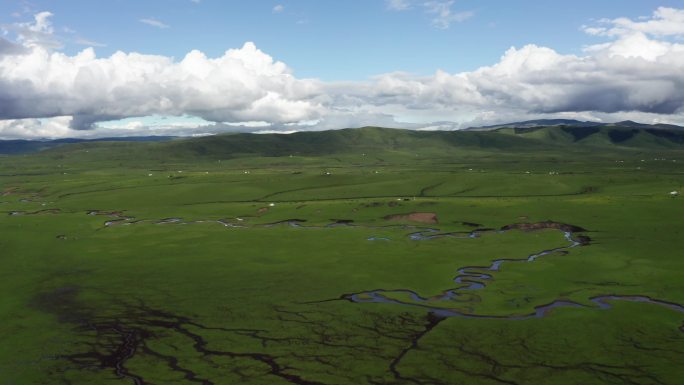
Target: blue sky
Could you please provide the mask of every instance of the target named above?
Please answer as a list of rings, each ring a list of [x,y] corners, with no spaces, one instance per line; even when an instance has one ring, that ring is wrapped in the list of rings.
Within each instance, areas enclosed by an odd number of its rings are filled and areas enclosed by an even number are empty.
[[[3,0],[0,4],[0,138],[82,137],[128,135],[197,135],[231,131],[281,132],[330,129],[373,125],[418,129],[452,129],[530,119],[559,118],[612,122],[623,120],[684,125],[684,0],[581,0],[572,2],[519,0],[291,0],[265,1],[165,0],[133,1]]]
[[[473,16],[461,22],[454,22],[446,29],[435,27],[432,22],[436,16],[417,3],[405,11],[392,11],[385,0],[334,1],[330,0],[272,1],[177,0],[43,1],[34,0],[29,2],[6,0],[0,3],[0,23],[9,23],[30,19],[34,12],[51,11],[56,32],[67,37],[76,37],[105,45],[95,49],[99,56],[107,56],[118,50],[170,56],[181,58],[192,49],[198,49],[210,56],[216,56],[247,41],[255,42],[257,47],[289,65],[298,77],[312,77],[328,80],[359,80],[374,75],[395,71],[404,71],[421,75],[428,75],[439,69],[451,72],[467,71],[495,63],[507,48],[531,43],[551,47],[563,53],[579,53],[584,45],[596,43],[597,39],[580,32],[580,27],[600,18],[637,17],[648,15],[653,11],[655,2],[651,0],[608,0],[550,1],[528,0],[457,0],[451,6],[454,12],[472,12]],[[684,0],[657,1],[658,6],[684,7]],[[166,24],[169,28],[157,28],[140,22],[141,19],[154,19]],[[84,48],[82,44],[66,42],[65,52],[74,53]],[[280,13],[272,11],[278,4],[284,8]],[[68,34],[65,29],[76,31]]]

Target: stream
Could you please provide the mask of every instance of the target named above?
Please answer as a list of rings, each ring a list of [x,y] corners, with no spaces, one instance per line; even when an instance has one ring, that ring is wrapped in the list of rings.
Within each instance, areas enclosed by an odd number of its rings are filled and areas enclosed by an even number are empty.
[[[557,300],[547,304],[536,306],[533,312],[519,315],[486,315],[467,313],[456,309],[433,306],[436,302],[448,302],[455,304],[459,303],[459,298],[468,292],[485,289],[487,280],[493,279],[492,273],[499,271],[504,263],[531,263],[544,256],[556,253],[568,254],[569,250],[576,247],[590,244],[587,237],[573,238],[573,231],[564,231],[564,236],[568,244],[564,246],[546,250],[518,259],[494,259],[489,266],[466,266],[457,269],[457,275],[453,280],[459,287],[446,290],[442,294],[428,298],[421,296],[417,292],[407,289],[384,290],[380,289],[344,295],[341,298],[356,303],[383,303],[422,308],[440,317],[455,317],[493,319],[522,320],[545,317],[552,309],[564,307],[610,309],[612,301],[620,301],[646,303],[661,306],[684,314],[684,306],[680,304],[654,299],[647,296],[635,295],[619,295],[613,294],[596,296],[588,299],[594,306],[579,303],[567,300]],[[440,234],[435,228],[409,234],[410,239],[420,241],[445,237],[466,238],[477,238],[484,231],[502,233],[510,230],[475,230],[466,235],[451,233]],[[386,296],[392,294],[407,294],[413,302],[404,301]],[[684,333],[684,325],[679,329]]]
[[[427,297],[408,289],[377,289],[341,295],[339,299],[357,303],[381,303],[420,308],[440,317],[457,317],[520,320],[545,317],[552,309],[564,307],[607,309],[613,307],[609,302],[619,301],[647,303],[664,307],[684,314],[684,305],[655,299],[641,295],[628,295],[608,294],[589,298],[591,305],[561,299],[535,307],[533,312],[525,314],[501,315],[490,315],[474,314],[449,307],[434,305],[438,303],[456,304],[469,302],[467,295],[486,288],[486,283],[493,278],[493,274],[499,271],[504,264],[515,263],[532,263],[545,256],[553,254],[568,254],[571,249],[590,244],[591,238],[574,233],[587,231],[576,226],[551,221],[534,223],[514,224],[497,229],[481,228],[470,231],[443,233],[439,229],[408,225],[369,226],[356,224],[349,220],[337,220],[327,225],[305,225],[306,219],[289,219],[271,223],[252,225],[241,224],[239,218],[229,219],[188,221],[174,217],[154,220],[150,219],[138,220],[119,211],[90,210],[86,214],[106,216],[111,218],[104,223],[104,228],[119,225],[132,225],[146,223],[161,225],[184,225],[196,223],[214,223],[231,228],[244,228],[257,227],[266,228],[284,225],[296,228],[309,229],[323,229],[339,227],[361,227],[371,229],[387,229],[416,230],[406,236],[412,241],[428,241],[441,238],[471,239],[478,238],[485,233],[503,233],[516,229],[530,231],[545,229],[556,229],[563,232],[567,245],[545,250],[517,259],[495,259],[487,266],[466,266],[458,268],[453,281],[458,287],[445,290],[439,295]],[[369,237],[367,241],[381,241],[390,242],[391,238],[381,237]],[[409,297],[410,301],[390,297],[391,294],[402,294]],[[9,215],[20,215],[25,214],[13,212]],[[680,328],[684,333],[684,325]]]

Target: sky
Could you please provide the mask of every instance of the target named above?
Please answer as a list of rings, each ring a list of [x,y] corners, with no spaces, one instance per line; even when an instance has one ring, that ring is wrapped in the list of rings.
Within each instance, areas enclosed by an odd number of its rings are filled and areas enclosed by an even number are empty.
[[[162,0],[135,1],[3,0],[0,4],[0,139],[158,135],[203,135],[221,132],[288,132],[374,125],[418,129],[458,129],[474,126],[540,118],[566,118],[597,121],[635,120],[639,122],[684,124],[684,0],[581,0],[572,2],[516,0],[294,0],[286,1]]]

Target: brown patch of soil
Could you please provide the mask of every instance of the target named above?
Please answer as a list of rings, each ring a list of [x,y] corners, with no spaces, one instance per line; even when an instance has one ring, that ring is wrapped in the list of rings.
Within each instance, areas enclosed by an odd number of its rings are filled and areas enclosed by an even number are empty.
[[[525,231],[533,231],[545,229],[556,229],[567,232],[583,232],[588,231],[578,226],[556,222],[550,221],[543,221],[545,222],[527,223],[518,223],[504,226],[500,230],[511,230],[515,229]]]
[[[262,214],[268,212],[269,210],[269,208],[267,207],[262,207],[257,210],[258,215],[259,214]]]
[[[421,212],[413,212],[415,213],[403,214],[399,214],[389,215],[384,217],[385,220],[394,221],[407,221],[423,223],[428,224],[438,224],[437,213]]]

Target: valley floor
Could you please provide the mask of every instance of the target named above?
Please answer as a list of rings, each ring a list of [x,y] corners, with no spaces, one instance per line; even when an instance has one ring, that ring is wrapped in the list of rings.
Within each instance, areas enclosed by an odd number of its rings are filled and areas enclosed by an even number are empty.
[[[678,384],[684,376],[684,258],[683,202],[669,193],[682,190],[684,153],[671,151],[666,154],[634,153],[526,156],[492,155],[474,163],[469,155],[450,159],[419,154],[351,154],[316,158],[292,157],[163,162],[144,161],[85,163],[45,155],[0,158],[0,366],[0,384],[427,384]]]

